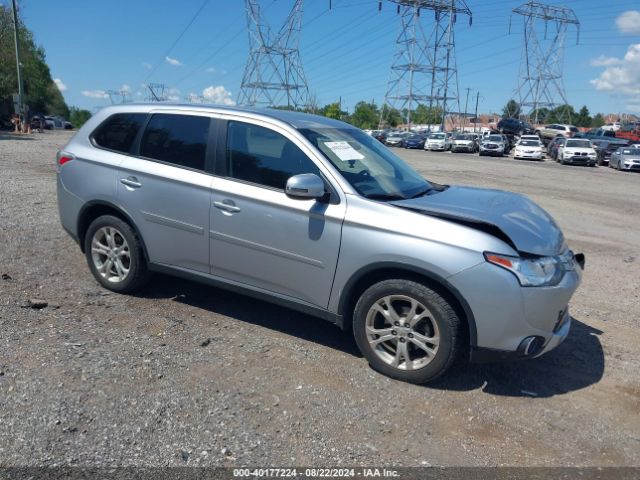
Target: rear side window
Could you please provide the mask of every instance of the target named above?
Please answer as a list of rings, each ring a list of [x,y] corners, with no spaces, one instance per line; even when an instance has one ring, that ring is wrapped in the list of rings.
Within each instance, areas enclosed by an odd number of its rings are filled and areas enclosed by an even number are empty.
[[[139,131],[148,114],[140,113],[122,113],[112,115],[95,130],[92,136],[94,143],[103,148],[123,153],[130,153],[132,145]]]
[[[144,132],[140,147],[140,155],[147,158],[163,161],[179,166],[200,170],[205,170],[205,158],[210,122],[208,117],[174,114],[153,114]]]
[[[227,131],[227,145],[226,154],[228,173],[229,177],[278,189],[284,190],[288,178],[294,175],[306,173],[313,173],[320,175],[319,169],[305,153],[292,142],[282,135],[272,130],[259,126],[241,122],[229,121]]]

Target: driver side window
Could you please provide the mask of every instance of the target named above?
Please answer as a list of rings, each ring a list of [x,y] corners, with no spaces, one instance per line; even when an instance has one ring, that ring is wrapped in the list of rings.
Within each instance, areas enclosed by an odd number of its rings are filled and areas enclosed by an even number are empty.
[[[292,176],[305,173],[313,173],[320,176],[319,169],[307,155],[291,141],[279,133],[264,127],[243,122],[229,121],[227,129],[226,156],[228,177],[268,187],[284,190],[287,180]]]

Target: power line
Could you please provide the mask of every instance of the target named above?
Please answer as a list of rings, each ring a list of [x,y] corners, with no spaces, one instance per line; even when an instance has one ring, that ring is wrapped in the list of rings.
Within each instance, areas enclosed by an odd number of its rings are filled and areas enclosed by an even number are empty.
[[[191,19],[174,41],[164,54],[144,79],[144,83],[146,83],[156,71],[159,67],[166,59],[173,49],[175,47],[192,25],[208,3],[210,0],[204,0],[202,4],[192,17]]]

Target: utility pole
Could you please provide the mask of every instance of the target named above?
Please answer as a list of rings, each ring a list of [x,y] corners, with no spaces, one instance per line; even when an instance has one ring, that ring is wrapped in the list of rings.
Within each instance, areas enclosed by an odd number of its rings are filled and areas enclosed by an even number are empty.
[[[479,99],[480,95],[478,90],[476,97],[475,114],[474,130],[474,134],[476,131],[476,127],[478,120],[478,107]]]
[[[18,109],[17,113],[22,116],[23,102],[23,90],[22,85],[21,66],[19,53],[18,30],[18,24],[17,11],[16,0],[12,0],[13,13],[14,35],[15,48],[16,58],[17,74],[18,88]]]
[[[462,132],[465,133],[467,116],[467,109],[468,105],[469,95],[471,89],[467,87],[466,90],[467,93],[466,96],[465,106],[464,113],[463,121]]]

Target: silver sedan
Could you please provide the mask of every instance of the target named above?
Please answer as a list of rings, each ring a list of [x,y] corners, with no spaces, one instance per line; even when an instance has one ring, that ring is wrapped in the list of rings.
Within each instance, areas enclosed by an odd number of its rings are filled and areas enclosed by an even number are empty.
[[[618,169],[619,170],[623,170],[632,171],[630,170],[640,171],[640,147],[624,147],[616,150],[611,156],[609,164],[609,167]]]

